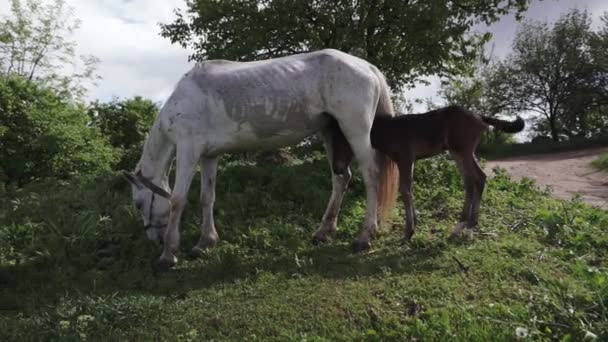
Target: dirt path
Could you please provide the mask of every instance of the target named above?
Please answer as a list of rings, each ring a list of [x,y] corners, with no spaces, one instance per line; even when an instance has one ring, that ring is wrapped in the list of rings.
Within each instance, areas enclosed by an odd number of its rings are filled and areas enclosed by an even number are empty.
[[[597,171],[589,165],[599,154],[608,152],[608,148],[595,148],[585,150],[510,158],[488,162],[486,166],[486,172],[490,174],[492,167],[499,166],[505,168],[516,180],[525,176],[533,179],[541,186],[552,186],[554,195],[561,198],[571,199],[577,192],[581,194],[584,201],[594,206],[608,209],[608,173]]]

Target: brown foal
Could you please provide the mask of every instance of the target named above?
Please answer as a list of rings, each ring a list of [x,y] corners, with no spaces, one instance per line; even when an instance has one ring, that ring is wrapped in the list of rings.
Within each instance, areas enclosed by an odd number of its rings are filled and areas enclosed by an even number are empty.
[[[414,226],[416,221],[413,200],[411,191],[415,161],[437,155],[447,150],[453,157],[464,180],[465,192],[465,200],[459,223],[455,227],[451,235],[458,236],[464,227],[473,228],[477,225],[480,203],[485,184],[486,176],[478,163],[474,154],[484,131],[490,126],[506,133],[516,133],[523,130],[524,122],[520,116],[513,122],[478,115],[459,106],[451,106],[420,114],[391,116],[387,115],[376,115],[371,132],[372,147],[384,153],[397,163],[400,174],[400,190],[406,212],[405,233],[406,240],[411,240],[415,230]],[[333,141],[334,151],[333,160],[334,170],[339,171],[352,159],[352,152],[337,124],[333,128]]]

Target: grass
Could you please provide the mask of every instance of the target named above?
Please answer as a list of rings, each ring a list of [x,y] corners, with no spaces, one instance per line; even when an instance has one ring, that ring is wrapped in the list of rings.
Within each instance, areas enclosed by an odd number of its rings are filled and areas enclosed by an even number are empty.
[[[568,202],[557,200],[528,180],[514,182],[501,170],[489,181],[482,205],[480,232],[469,238],[450,242],[447,237],[462,204],[460,180],[452,163],[440,157],[417,164],[415,195],[420,221],[412,243],[403,245],[399,225],[402,210],[396,210],[394,227],[386,226],[368,254],[352,255],[348,245],[358,230],[364,214],[364,192],[361,177],[355,177],[341,211],[338,235],[331,242],[316,248],[308,242],[318,223],[330,192],[329,174],[324,160],[313,159],[294,166],[262,167],[233,163],[220,171],[216,218],[221,244],[196,261],[181,258],[176,270],[155,278],[150,271],[150,260],[159,255],[159,248],[145,240],[138,217],[130,205],[129,190],[114,174],[67,182],[45,181],[20,190],[4,189],[0,200],[0,341],[154,340],[194,341],[198,340],[357,341],[449,340],[460,341],[514,340],[518,336],[533,340],[577,341],[593,335],[602,340],[608,339],[608,234],[608,212],[590,207],[576,200]],[[193,189],[182,228],[182,255],[197,241],[199,224],[198,195]]]
[[[555,142],[551,141],[547,142],[531,143],[532,142],[507,144],[489,145],[481,145],[478,149],[479,155],[490,160],[529,155],[572,151],[589,148],[604,147],[608,146],[608,136],[602,136],[591,139],[576,139],[560,142]]]
[[[608,171],[608,154],[605,154],[601,155],[596,159],[592,162],[592,167],[593,165],[596,169],[604,171]]]

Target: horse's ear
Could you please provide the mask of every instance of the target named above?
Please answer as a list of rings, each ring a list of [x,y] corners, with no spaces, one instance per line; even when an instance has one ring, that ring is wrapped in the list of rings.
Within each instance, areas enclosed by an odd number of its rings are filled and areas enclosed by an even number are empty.
[[[122,171],[123,176],[133,185],[139,188],[143,187],[142,186],[142,183],[138,180],[136,176],[131,173],[126,171]]]

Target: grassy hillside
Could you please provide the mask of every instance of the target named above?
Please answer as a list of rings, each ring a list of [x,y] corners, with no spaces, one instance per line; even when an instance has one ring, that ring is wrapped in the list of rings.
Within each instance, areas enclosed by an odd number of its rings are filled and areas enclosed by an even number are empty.
[[[113,174],[70,182],[45,181],[17,191],[5,189],[0,195],[0,341],[57,340],[171,340],[188,341],[205,340],[382,341],[414,339],[429,341],[474,341],[526,339],[576,341],[588,336],[608,340],[608,233],[608,213],[579,203],[555,200],[528,180],[513,183],[503,171],[489,181],[482,205],[479,233],[461,241],[446,240],[463,202],[460,180],[452,163],[440,157],[417,165],[415,196],[419,217],[418,230],[411,244],[402,245],[399,224],[402,210],[397,210],[394,227],[387,226],[368,254],[352,255],[348,246],[359,228],[364,214],[363,185],[359,176],[354,179],[340,215],[339,232],[332,242],[314,248],[308,241],[319,222],[330,191],[329,170],[322,158],[287,167],[258,167],[235,164],[220,169],[216,220],[222,244],[196,261],[182,257],[197,240],[200,218],[196,183],[182,228],[182,256],[178,268],[168,274],[154,278],[149,263],[160,249],[144,239],[142,226],[130,203],[129,188]]]

